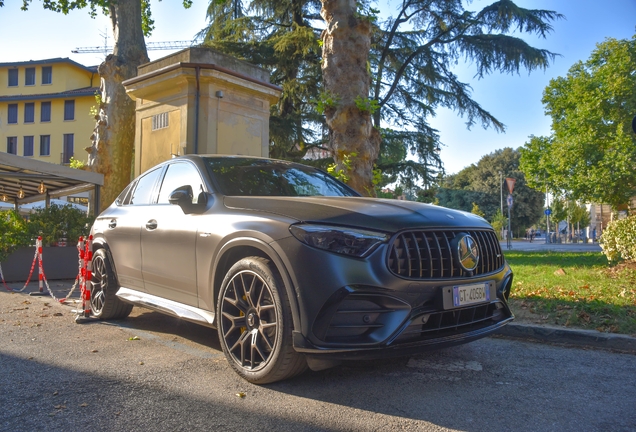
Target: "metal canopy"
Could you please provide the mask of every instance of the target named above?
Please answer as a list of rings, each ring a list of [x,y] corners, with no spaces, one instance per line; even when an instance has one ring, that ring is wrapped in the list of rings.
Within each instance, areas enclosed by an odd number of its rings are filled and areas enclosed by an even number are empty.
[[[19,205],[43,200],[48,202],[50,198],[55,198],[92,190],[95,190],[93,207],[95,214],[98,214],[99,188],[104,182],[102,174],[74,169],[64,166],[40,161],[7,153],[0,152],[0,199],[12,203],[17,207]],[[20,193],[20,188],[23,192],[23,197],[19,199]]]

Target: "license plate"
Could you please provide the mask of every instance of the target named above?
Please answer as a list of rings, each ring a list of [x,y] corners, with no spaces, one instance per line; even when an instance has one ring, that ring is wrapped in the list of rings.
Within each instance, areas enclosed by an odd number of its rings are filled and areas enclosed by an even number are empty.
[[[484,283],[466,285],[453,286],[453,306],[456,307],[490,301],[490,294],[489,283]]]

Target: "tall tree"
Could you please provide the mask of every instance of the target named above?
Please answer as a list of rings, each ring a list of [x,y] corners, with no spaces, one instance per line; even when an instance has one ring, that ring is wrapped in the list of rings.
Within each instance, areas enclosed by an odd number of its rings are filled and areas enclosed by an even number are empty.
[[[540,180],[545,176],[551,189],[577,200],[609,204],[616,208],[626,205],[636,192],[636,137],[631,130],[631,122],[636,110],[636,35],[630,40],[607,39],[598,45],[587,61],[577,63],[571,67],[566,77],[561,77],[551,80],[544,92],[543,101],[547,112],[552,118],[552,135],[548,137],[533,137],[522,150],[521,167],[531,180]],[[532,186],[539,187],[541,183],[533,181]]]
[[[135,104],[126,94],[121,81],[137,76],[137,66],[149,62],[144,37],[152,30],[154,23],[151,17],[149,1],[144,0],[42,0],[43,8],[66,14],[75,9],[88,8],[92,17],[100,10],[111,18],[114,43],[114,50],[98,68],[101,78],[99,112],[96,116],[96,127],[91,137],[92,145],[86,149],[89,153],[89,168],[104,175],[104,185],[101,190],[100,207],[104,208],[112,203],[121,191],[131,181],[135,130]],[[22,10],[27,10],[32,0],[23,0]],[[193,0],[183,0],[184,7],[189,8]]]
[[[426,121],[438,107],[446,107],[466,116],[468,127],[479,121],[484,127],[491,126],[503,132],[505,126],[470,97],[470,86],[458,80],[451,67],[463,58],[475,63],[478,78],[492,72],[517,73],[522,67],[530,71],[547,67],[554,54],[531,46],[521,39],[510,35],[516,32],[535,34],[544,37],[552,30],[550,22],[562,16],[553,11],[523,9],[508,0],[497,1],[478,12],[467,11],[462,0],[403,0],[398,8],[396,17],[375,25],[376,11],[368,7],[368,1],[338,0],[322,0],[322,14],[327,27],[323,36],[323,74],[326,92],[339,102],[331,121],[327,116],[336,163],[341,163],[341,154],[356,153],[351,181],[366,191],[370,187],[371,169],[380,153],[378,136],[370,127],[382,128],[386,138],[400,132],[403,145],[422,162],[429,163],[429,168],[442,167],[436,150],[439,146],[439,135]],[[432,169],[423,169],[409,171],[428,180],[437,173]],[[369,58],[364,51],[368,45],[371,51]],[[384,169],[394,168],[389,163]]]
[[[504,178],[509,177],[516,179],[513,194],[513,206],[511,210],[511,224],[514,232],[520,232],[537,223],[543,214],[545,194],[529,187],[524,173],[520,171],[519,166],[520,152],[511,148],[504,148],[482,157],[477,164],[473,164],[456,174],[446,178],[437,195],[440,205],[470,211],[475,202],[484,213],[486,219],[490,221],[494,220],[501,207],[501,188],[504,188],[504,215],[508,215],[505,198],[508,193],[507,187],[500,180],[499,172],[502,172]]]
[[[200,33],[206,45],[270,70],[270,81],[282,87],[283,91],[277,105],[272,107],[270,118],[270,156],[287,159],[299,159],[314,149],[325,149],[322,133],[323,117],[316,110],[315,104],[321,88],[319,30],[311,24],[321,17],[317,14],[321,5],[318,0],[211,0],[208,9],[209,26]]]

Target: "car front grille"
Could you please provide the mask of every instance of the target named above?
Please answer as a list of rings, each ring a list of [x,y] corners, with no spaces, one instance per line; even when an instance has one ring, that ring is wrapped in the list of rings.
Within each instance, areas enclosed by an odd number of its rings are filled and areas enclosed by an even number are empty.
[[[501,302],[492,302],[492,303],[457,309],[442,311],[436,311],[420,314],[412,319],[410,324],[403,330],[393,343],[395,344],[411,342],[419,340],[430,339],[444,337],[489,327],[495,323],[511,316],[506,310]]]
[[[407,278],[418,279],[448,279],[472,277],[497,271],[503,267],[504,259],[500,244],[493,230],[414,230],[400,233],[394,238],[389,249],[388,260],[389,270],[395,275]],[[460,265],[456,250],[456,240],[462,234],[469,234],[475,241],[479,251],[479,260],[476,268],[472,271],[468,271]]]

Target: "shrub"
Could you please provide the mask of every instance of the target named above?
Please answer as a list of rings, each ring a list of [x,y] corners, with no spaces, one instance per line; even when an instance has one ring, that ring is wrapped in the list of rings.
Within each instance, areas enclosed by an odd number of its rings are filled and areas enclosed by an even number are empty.
[[[68,205],[60,206],[54,204],[47,208],[38,208],[31,214],[27,226],[28,232],[33,240],[38,236],[42,236],[43,245],[48,246],[59,241],[60,238],[67,238],[70,245],[74,245],[80,236],[88,235],[93,219],[92,217],[87,217],[85,213],[69,204]]]
[[[0,262],[4,262],[13,251],[19,247],[24,246],[28,246],[30,243],[30,237],[27,231],[27,223],[18,213],[13,210],[7,211],[0,211],[0,231],[2,235],[0,238]]]
[[[599,240],[603,252],[611,263],[615,263],[622,260],[636,260],[636,216],[631,216],[627,218],[613,221],[607,226]]]

